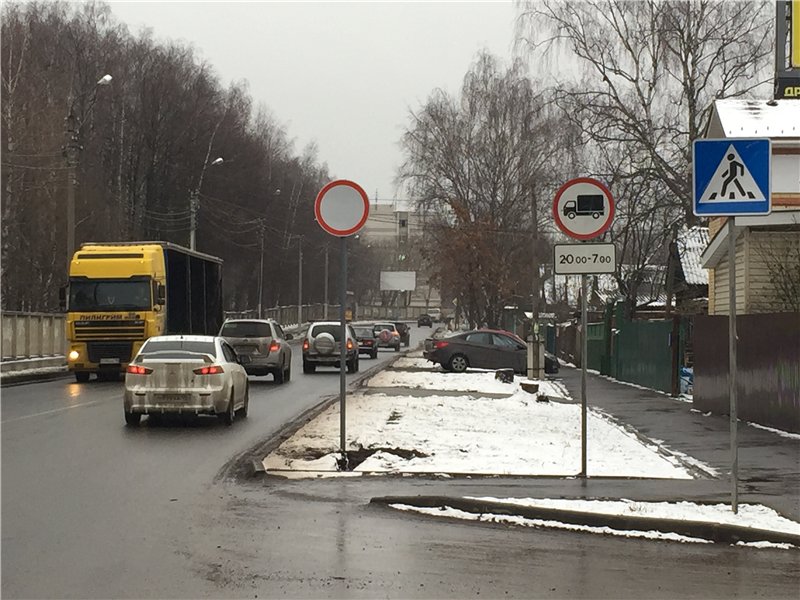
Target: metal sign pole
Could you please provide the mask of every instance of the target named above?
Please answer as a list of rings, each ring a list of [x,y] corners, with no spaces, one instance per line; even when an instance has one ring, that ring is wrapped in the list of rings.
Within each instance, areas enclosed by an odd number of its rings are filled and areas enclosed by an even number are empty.
[[[341,464],[342,470],[348,470],[348,462],[346,452],[346,346],[347,339],[346,322],[347,256],[347,237],[341,237],[341,244],[340,305],[341,340],[340,347],[340,438]]]
[[[587,409],[586,380],[588,353],[588,334],[587,283],[587,275],[582,273],[581,278],[582,299],[581,314],[581,425],[581,477],[586,480],[587,474]]]
[[[731,465],[731,500],[733,513],[738,514],[738,444],[737,440],[738,426],[737,403],[737,338],[736,315],[736,268],[735,264],[736,244],[736,238],[735,217],[731,216],[728,219],[728,233],[729,237],[728,254],[729,284],[729,378]]]

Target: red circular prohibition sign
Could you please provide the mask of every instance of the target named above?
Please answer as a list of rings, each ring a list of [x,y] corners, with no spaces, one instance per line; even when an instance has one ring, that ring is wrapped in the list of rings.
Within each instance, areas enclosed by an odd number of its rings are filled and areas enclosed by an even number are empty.
[[[593,178],[581,177],[572,179],[561,186],[556,195],[553,204],[553,215],[556,224],[562,232],[569,236],[579,240],[588,240],[599,236],[606,232],[612,223],[615,211],[615,205],[613,197],[609,189],[602,183]],[[603,193],[608,201],[609,207],[608,215],[605,221],[596,231],[586,234],[582,234],[574,232],[568,228],[562,220],[558,209],[561,196],[571,187],[580,183],[592,185],[600,189]]]
[[[342,237],[346,237],[355,233],[361,229],[367,221],[369,214],[369,200],[367,195],[361,186],[354,182],[349,180],[340,179],[330,182],[323,187],[316,197],[314,207],[315,217],[320,226],[327,232],[332,235]],[[323,219],[321,212],[321,204],[326,194],[332,189],[339,186],[343,186],[350,187],[358,193],[363,202],[363,212],[360,218],[352,227],[345,229],[339,229],[332,226]]]

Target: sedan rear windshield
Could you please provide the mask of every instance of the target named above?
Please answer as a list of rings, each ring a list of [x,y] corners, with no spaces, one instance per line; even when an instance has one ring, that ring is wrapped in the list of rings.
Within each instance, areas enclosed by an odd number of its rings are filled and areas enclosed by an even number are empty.
[[[156,352],[160,353],[174,351],[179,355],[183,352],[184,357],[187,352],[194,353],[207,354],[216,358],[215,342],[177,340],[161,341],[151,341],[145,343],[140,352],[143,355],[148,355]],[[182,356],[169,356],[169,358],[180,358]],[[159,354],[159,357],[167,358],[166,355]]]
[[[243,322],[230,322],[223,325],[220,335],[224,337],[247,338],[263,338],[272,336],[271,328],[269,323],[241,321]]]
[[[373,337],[374,333],[372,328],[366,327],[355,327],[354,330],[357,337]]]

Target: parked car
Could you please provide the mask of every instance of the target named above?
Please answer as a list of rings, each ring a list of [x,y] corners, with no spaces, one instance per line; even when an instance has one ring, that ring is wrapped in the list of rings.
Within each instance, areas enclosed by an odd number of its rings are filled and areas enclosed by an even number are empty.
[[[401,344],[407,347],[410,345],[410,328],[408,324],[404,322],[399,321],[395,321],[394,325],[400,336]]]
[[[441,309],[437,308],[432,308],[434,309],[429,309],[429,314],[432,321],[435,322],[441,321],[442,317],[442,314]]]
[[[417,320],[417,326],[420,327],[425,326],[432,327],[432,320],[429,314],[420,314]]]
[[[400,334],[393,323],[389,322],[376,322],[373,328],[378,340],[378,348],[392,348],[396,351],[400,351],[401,343]]]
[[[329,366],[338,367],[340,363],[342,329],[340,321],[322,321],[311,323],[302,344],[303,362],[303,373],[315,373],[317,366]],[[359,349],[356,335],[349,323],[346,327],[346,363],[348,372],[353,373],[359,371]]]
[[[224,322],[219,333],[234,349],[239,357],[248,375],[261,376],[272,374],[276,383],[281,384],[291,379],[292,350],[288,342],[292,338],[292,334],[285,334],[279,324],[275,320],[243,319],[232,319]]]
[[[200,415],[204,414],[215,415],[228,425],[233,423],[237,410],[242,417],[247,417],[249,402],[249,386],[246,372],[238,361],[235,351],[223,338],[216,336],[186,336],[173,335],[151,337],[143,345],[127,368],[124,386],[124,410],[126,425],[138,426],[142,415],[171,413]]]
[[[515,372],[523,374],[527,373],[527,347],[523,340],[514,334],[506,331],[498,330],[481,329],[456,334],[445,337],[429,337],[425,342],[423,356],[432,362],[441,364],[445,369],[456,372],[463,372],[469,367],[490,369],[513,368]],[[557,371],[557,362],[551,354],[549,362],[547,353],[545,357],[545,373]]]
[[[374,330],[374,324],[370,323],[356,323],[352,325],[358,345],[359,354],[369,354],[372,359],[377,358],[378,350],[378,338]]]

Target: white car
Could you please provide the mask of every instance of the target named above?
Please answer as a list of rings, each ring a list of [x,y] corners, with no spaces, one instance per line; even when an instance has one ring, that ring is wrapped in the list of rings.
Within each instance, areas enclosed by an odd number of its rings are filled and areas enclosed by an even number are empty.
[[[128,367],[125,377],[124,406],[125,420],[128,426],[138,426],[142,415],[163,414],[204,414],[217,415],[226,425],[232,425],[237,411],[243,417],[248,416],[249,392],[247,375],[232,347],[222,337],[186,335],[154,336],[147,340]]]

